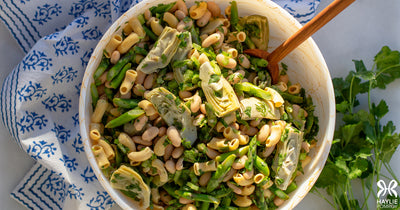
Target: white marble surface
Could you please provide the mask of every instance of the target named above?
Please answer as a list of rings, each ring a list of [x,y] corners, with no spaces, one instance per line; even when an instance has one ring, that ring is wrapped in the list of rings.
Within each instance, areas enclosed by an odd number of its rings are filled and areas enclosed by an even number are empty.
[[[323,55],[330,70],[332,77],[341,77],[347,75],[348,71],[354,69],[351,59],[363,59],[368,68],[371,66],[373,56],[379,51],[382,46],[386,45],[390,46],[392,50],[400,50],[400,0],[387,0],[383,1],[371,0],[358,0],[341,14],[325,26],[313,36]],[[25,209],[10,197],[9,194],[30,168],[34,162],[26,153],[21,150],[11,137],[2,123],[0,124],[0,209],[14,210]],[[0,23],[0,83],[1,87],[4,79],[21,60],[24,55],[5,27],[3,23]],[[379,102],[380,98],[386,100],[390,108],[391,112],[383,121],[392,120],[398,128],[396,132],[400,132],[400,112],[397,112],[395,108],[400,105],[400,90],[395,87],[400,87],[400,79],[392,84],[385,90],[374,92],[374,96],[373,100]],[[321,209],[330,209],[331,207],[321,199],[313,194],[309,194],[295,209],[303,209],[314,210]],[[395,173],[400,177],[400,164],[394,164],[400,160],[400,152],[397,151],[392,160],[392,166],[395,170]],[[327,6],[332,0],[321,0],[319,10]],[[400,187],[397,187],[397,192],[400,192]]]

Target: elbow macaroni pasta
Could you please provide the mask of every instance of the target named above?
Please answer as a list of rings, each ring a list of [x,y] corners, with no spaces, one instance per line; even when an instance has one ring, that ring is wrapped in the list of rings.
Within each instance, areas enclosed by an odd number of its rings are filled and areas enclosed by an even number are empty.
[[[164,13],[163,19],[166,23],[167,22],[168,25],[173,28],[176,28],[179,22],[178,21],[177,17],[176,17],[172,14],[168,12]]]
[[[167,136],[164,136],[162,137],[158,140],[154,146],[154,154],[158,156],[164,156],[166,151],[166,147],[165,143],[167,138]]]
[[[129,149],[129,152],[134,152],[136,151],[136,147],[134,142],[133,141],[129,136],[128,134],[122,132],[118,137],[119,143],[120,143]]]
[[[101,124],[99,123],[91,123],[89,126],[90,132],[89,130],[89,135],[90,139],[96,142],[101,138],[102,129],[101,128]]]
[[[114,35],[106,46],[104,52],[105,50],[105,56],[109,58],[114,50],[118,48],[117,47],[122,43],[122,37],[119,35]]]
[[[140,151],[134,152],[130,152],[128,155],[128,157],[131,161],[136,162],[142,162],[149,159],[152,156],[153,152],[149,147],[144,147],[146,148]]]
[[[146,34],[140,22],[137,17],[134,17],[130,19],[128,23],[129,23],[129,25],[133,32],[137,34],[140,37],[145,37],[146,35]]]
[[[115,153],[113,149],[110,144],[105,141],[101,139],[100,139],[98,143],[98,145],[102,147],[107,158],[108,159],[110,160],[114,158],[115,157]]]
[[[266,147],[271,147],[277,144],[281,137],[282,131],[282,127],[279,125],[274,125],[272,126],[271,127],[271,133],[269,137],[267,138],[266,143]]]
[[[128,70],[125,75],[125,77],[120,87],[120,91],[121,95],[124,95],[131,91],[132,88],[137,76],[137,72],[133,70]]]
[[[139,35],[135,33],[132,33],[128,35],[129,36],[125,38],[118,47],[117,50],[122,54],[126,53],[132,46],[138,42],[139,42]]]
[[[157,169],[157,172],[160,177],[160,181],[163,183],[167,182],[168,180],[168,174],[164,166],[164,164],[161,160],[157,159],[154,159],[151,164],[152,166],[153,167]]]
[[[93,154],[95,158],[98,165],[101,169],[105,169],[109,167],[110,165],[110,163],[104,151],[103,147],[102,147],[98,145],[94,145],[92,148]]]
[[[217,170],[217,166],[215,161],[213,160],[210,161],[201,163],[197,162],[193,164],[194,173],[198,176],[199,176],[204,172],[216,171]]]
[[[102,118],[103,118],[104,112],[105,114],[107,107],[108,109],[108,102],[104,99],[99,99],[97,102],[97,103],[92,115],[91,120],[92,123],[100,123]]]
[[[197,5],[192,6],[189,10],[189,13],[191,18],[196,20],[199,19],[204,16],[207,10],[207,3],[205,2],[201,2]]]

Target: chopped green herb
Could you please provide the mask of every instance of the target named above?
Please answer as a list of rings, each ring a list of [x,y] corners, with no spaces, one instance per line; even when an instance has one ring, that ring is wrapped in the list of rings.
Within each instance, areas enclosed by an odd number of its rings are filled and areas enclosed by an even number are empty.
[[[164,54],[161,55],[162,63],[164,63],[164,65],[167,61],[167,56]]]
[[[263,117],[267,116],[267,112],[271,112],[270,111],[264,102],[259,102],[261,103],[256,104],[256,110],[261,113]]]
[[[245,108],[244,112],[248,117],[251,117],[251,107],[249,106],[250,107],[246,107],[246,110]]]
[[[218,83],[220,81],[221,75],[213,74],[210,76],[209,84],[214,83]]]

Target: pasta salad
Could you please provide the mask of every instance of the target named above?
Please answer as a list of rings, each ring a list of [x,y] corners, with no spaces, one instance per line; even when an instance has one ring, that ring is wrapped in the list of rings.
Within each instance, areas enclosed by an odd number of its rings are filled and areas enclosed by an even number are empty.
[[[189,7],[183,0],[159,5],[146,9],[144,13],[132,18],[123,25],[120,33],[115,33],[104,49],[103,57],[94,74],[91,89],[93,112],[91,116],[89,136],[92,142],[92,150],[97,163],[113,187],[132,199],[143,209],[271,209],[279,207],[297,187],[295,178],[302,173],[302,169],[311,159],[309,152],[316,144],[315,136],[318,131],[318,119],[313,115],[314,109],[311,97],[307,96],[300,84],[293,84],[286,73],[289,68],[283,64],[280,72],[269,72],[266,68],[268,64],[264,56],[268,50],[269,30],[267,17],[258,15],[239,16],[237,2],[233,1],[223,10],[215,2],[200,1]]]

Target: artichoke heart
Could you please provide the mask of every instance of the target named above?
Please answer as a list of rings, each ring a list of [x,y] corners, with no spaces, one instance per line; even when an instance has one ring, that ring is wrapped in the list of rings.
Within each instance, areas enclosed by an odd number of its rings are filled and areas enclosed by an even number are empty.
[[[303,139],[303,133],[290,125],[287,125],[285,129],[282,137],[277,146],[277,151],[273,161],[272,168],[276,172],[275,181],[275,185],[282,190],[286,190],[290,183],[291,179],[297,168],[297,165],[299,161],[300,152],[301,146]]]
[[[280,110],[274,106],[274,104],[269,100],[262,100],[258,98],[254,97],[248,97],[250,98],[245,98],[241,100],[240,101],[240,113],[241,119],[246,120],[251,120],[264,118],[276,120],[281,118]]]
[[[251,40],[255,45],[257,49],[265,50],[266,51],[268,50],[269,34],[269,26],[267,17],[259,15],[249,15],[251,16],[247,16],[240,18],[239,24],[245,28],[243,29],[247,32],[246,33]]]
[[[141,176],[135,171],[131,168],[122,164],[112,175],[110,181],[113,188],[121,190],[124,194],[132,198],[139,203],[144,210],[150,206],[150,190],[148,186],[144,182]]]
[[[227,114],[236,110],[240,107],[238,99],[232,87],[229,83],[221,74],[221,72],[217,64],[213,62],[207,62],[203,63],[200,67],[200,72],[201,86],[208,103],[210,103],[213,107],[217,116],[221,117]]]
[[[190,32],[183,32],[178,36],[182,39],[176,52],[171,61],[173,65],[176,61],[181,61],[185,59],[192,48],[192,40]],[[174,77],[178,83],[179,84],[184,82],[184,74],[187,69],[187,65],[180,66],[172,65],[174,76]]]
[[[182,139],[188,141],[192,144],[196,141],[197,137],[197,132],[196,128],[193,124],[193,120],[191,116],[191,112],[184,104],[177,100],[176,96],[164,88],[160,87],[154,89],[148,93],[146,93],[145,98],[153,103],[153,104],[165,122],[170,126],[174,126],[180,130],[180,134]]]
[[[147,74],[153,73],[159,71],[157,70],[163,68],[168,65],[175,54],[181,42],[179,38],[180,32],[170,27],[165,27],[163,31],[160,35],[156,43],[144,59],[140,63],[137,68],[137,70],[141,71]]]

